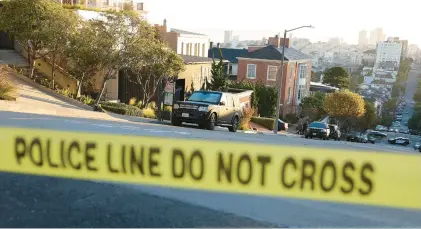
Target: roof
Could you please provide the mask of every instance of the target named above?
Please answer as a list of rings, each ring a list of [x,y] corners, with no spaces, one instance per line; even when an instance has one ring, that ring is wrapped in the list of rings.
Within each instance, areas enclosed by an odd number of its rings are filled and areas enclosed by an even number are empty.
[[[279,60],[282,60],[282,48],[277,48],[271,45],[258,49],[254,51],[247,53],[240,57],[255,59]],[[313,59],[308,55],[303,53],[293,48],[289,48],[285,47],[285,59],[283,60],[290,61],[296,60]]]
[[[376,50],[366,50],[368,51],[364,51],[363,53],[368,54],[376,54]]]
[[[326,90],[339,90],[339,88],[327,85],[317,82],[310,82],[310,89],[311,91]]]
[[[193,32],[187,31],[176,29],[172,29],[169,31],[174,32],[181,34],[196,35],[202,36],[206,36],[207,35]]]
[[[213,62],[212,58],[196,56],[182,55],[180,55],[182,58],[185,64],[200,63],[206,63]]]
[[[238,61],[237,57],[244,55],[248,53],[248,50],[246,49],[241,49],[225,48],[221,48],[222,55],[224,60],[227,60],[232,63],[238,63]],[[220,54],[219,53],[218,48],[210,48],[208,52],[208,57],[210,58],[215,57],[213,58],[218,59],[220,58]]]

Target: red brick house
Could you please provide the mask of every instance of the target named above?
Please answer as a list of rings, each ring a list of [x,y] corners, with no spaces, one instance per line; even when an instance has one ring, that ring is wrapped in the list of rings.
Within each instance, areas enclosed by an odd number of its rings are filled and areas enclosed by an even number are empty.
[[[311,57],[289,46],[289,39],[286,39],[285,55],[283,71],[281,102],[281,110],[283,114],[296,113],[297,108],[300,103],[302,98],[309,95],[312,64]],[[278,73],[278,77],[276,77],[276,72],[281,63],[282,53],[282,45],[283,39],[281,39],[276,36],[276,37],[269,38],[269,45],[258,48],[254,47],[246,54],[238,58],[238,81],[250,81],[254,83],[259,82],[272,86],[276,86],[280,75],[280,70]]]

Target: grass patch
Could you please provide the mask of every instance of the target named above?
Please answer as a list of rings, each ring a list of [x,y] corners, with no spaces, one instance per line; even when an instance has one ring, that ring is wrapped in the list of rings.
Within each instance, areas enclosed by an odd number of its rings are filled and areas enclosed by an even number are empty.
[[[5,67],[0,67],[0,100],[4,100],[15,101],[17,97],[16,89],[15,85],[14,85],[8,81],[7,76],[7,74],[4,68]]]

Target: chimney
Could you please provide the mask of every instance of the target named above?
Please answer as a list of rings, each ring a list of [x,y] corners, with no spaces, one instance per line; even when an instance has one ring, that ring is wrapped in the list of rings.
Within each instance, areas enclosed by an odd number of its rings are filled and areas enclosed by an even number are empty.
[[[279,46],[280,44],[279,48],[280,46],[281,48],[285,41],[285,46],[286,48],[290,48],[290,43],[289,38],[286,38],[284,42],[284,38],[280,38]]]
[[[278,48],[280,47],[280,42],[279,35],[275,35],[274,37],[269,37],[268,41],[268,45],[270,45],[274,46]]]

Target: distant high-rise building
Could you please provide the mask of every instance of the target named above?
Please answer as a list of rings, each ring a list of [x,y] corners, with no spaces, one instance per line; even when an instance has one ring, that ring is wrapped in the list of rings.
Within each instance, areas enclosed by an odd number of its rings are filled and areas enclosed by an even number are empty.
[[[367,31],[365,30],[363,30],[359,32],[358,41],[358,45],[362,47],[368,44],[368,42]]]
[[[237,42],[241,41],[240,40],[240,36],[238,35],[237,35],[233,37],[233,40]]]
[[[375,45],[376,44],[379,42],[385,41],[386,37],[387,36],[383,33],[383,29],[379,27],[380,28],[373,29],[370,33],[370,40],[369,44]]]
[[[224,34],[224,43],[230,43],[232,41],[233,35],[232,36],[233,32],[234,31],[225,31]]]
[[[400,62],[402,49],[402,44],[398,41],[396,41],[392,38],[382,42],[377,43],[376,54],[375,67],[377,68],[381,68],[386,64],[390,67],[398,67]]]

